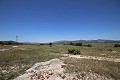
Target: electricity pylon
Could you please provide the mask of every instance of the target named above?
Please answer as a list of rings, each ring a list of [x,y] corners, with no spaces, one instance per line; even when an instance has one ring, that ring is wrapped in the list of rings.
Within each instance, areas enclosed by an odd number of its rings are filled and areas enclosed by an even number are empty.
[[[16,36],[16,42],[18,42],[18,36]]]

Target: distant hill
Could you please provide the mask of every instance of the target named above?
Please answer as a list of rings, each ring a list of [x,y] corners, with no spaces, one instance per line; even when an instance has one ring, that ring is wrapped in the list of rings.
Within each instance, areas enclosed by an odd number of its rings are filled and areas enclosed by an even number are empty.
[[[52,43],[59,44],[67,44],[72,42],[73,43],[120,43],[120,40],[109,40],[99,39],[97,40],[80,40],[68,41],[65,40],[61,41],[56,41]]]
[[[70,41],[66,40],[51,42],[54,44],[63,44],[76,43],[120,43],[120,40],[109,40],[99,39],[97,40],[78,40]],[[31,42],[23,42],[9,41],[0,41],[0,44],[5,45],[10,45],[23,44],[42,44],[40,45],[46,44],[46,45],[50,43],[45,43]]]

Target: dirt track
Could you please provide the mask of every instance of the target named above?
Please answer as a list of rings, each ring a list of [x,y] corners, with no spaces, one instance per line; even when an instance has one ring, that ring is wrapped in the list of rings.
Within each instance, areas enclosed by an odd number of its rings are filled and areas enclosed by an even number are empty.
[[[66,54],[63,56],[67,56],[75,58],[84,59],[88,59],[99,60],[103,60],[116,62],[120,62],[120,59],[118,58],[112,58],[100,57],[90,56],[78,55],[70,55]]]

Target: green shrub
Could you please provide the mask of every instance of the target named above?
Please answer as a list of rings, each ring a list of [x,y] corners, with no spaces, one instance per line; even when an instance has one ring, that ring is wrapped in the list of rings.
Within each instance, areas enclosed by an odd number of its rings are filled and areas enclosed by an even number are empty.
[[[76,48],[72,48],[68,49],[68,51],[69,54],[75,54],[73,55],[80,54],[81,54],[80,50]]]
[[[82,43],[74,43],[70,42],[69,45],[76,46],[82,46]]]
[[[87,47],[92,47],[92,45],[90,44],[88,44]]]
[[[82,46],[82,43],[75,43],[76,46]]]
[[[115,44],[114,47],[120,47],[120,44]]]
[[[73,45],[72,41],[70,44],[71,45]]]
[[[87,44],[82,46],[88,47],[92,47],[92,45],[91,44]]]

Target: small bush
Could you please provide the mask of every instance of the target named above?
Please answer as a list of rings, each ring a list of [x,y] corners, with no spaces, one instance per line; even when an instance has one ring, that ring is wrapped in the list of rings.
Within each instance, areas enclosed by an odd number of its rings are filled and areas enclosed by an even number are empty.
[[[88,45],[84,45],[82,46],[88,47],[92,47],[92,45],[90,44],[86,44]]]
[[[87,47],[92,47],[92,45],[90,44],[88,44]]]
[[[120,44],[115,44],[114,47],[120,47]]]
[[[70,44],[71,45],[73,45],[72,41]]]
[[[82,46],[82,43],[74,43],[70,42],[69,45],[76,46]]]
[[[82,46],[82,43],[77,43],[74,45],[78,46]]]
[[[76,48],[72,48],[68,49],[68,51],[69,54],[75,54],[73,55],[80,54],[81,54],[80,50]]]

